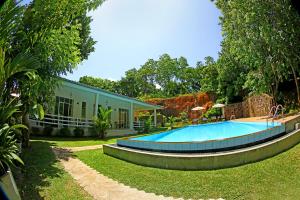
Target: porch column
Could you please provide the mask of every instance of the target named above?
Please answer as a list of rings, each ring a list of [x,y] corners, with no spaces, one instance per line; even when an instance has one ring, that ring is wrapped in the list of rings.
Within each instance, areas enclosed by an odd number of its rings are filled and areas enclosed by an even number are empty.
[[[157,113],[155,108],[154,111],[154,126],[157,127]]]
[[[134,111],[133,104],[131,101],[130,106],[130,114],[129,119],[130,129],[134,130],[132,129],[134,129],[133,123],[134,121]]]
[[[96,92],[96,98],[95,105],[94,110],[95,108],[95,116],[99,115],[98,114],[98,95]]]

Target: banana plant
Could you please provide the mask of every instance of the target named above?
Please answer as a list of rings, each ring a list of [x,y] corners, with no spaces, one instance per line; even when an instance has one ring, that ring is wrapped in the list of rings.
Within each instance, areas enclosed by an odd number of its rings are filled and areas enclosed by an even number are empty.
[[[102,140],[105,136],[106,134],[106,130],[112,125],[110,125],[109,116],[112,111],[111,109],[107,109],[100,107],[99,106],[97,117],[94,118],[94,125],[93,125],[99,136]]]

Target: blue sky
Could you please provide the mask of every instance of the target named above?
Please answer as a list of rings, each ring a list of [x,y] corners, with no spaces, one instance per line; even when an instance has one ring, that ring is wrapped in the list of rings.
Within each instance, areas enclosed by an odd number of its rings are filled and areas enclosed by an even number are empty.
[[[138,68],[150,58],[156,59],[165,52],[174,57],[178,57],[182,56],[186,57],[191,67],[195,65],[197,61],[203,61],[204,57],[209,56],[217,58],[220,50],[221,34],[221,27],[218,25],[219,21],[220,12],[210,0],[107,0],[95,11],[90,13],[93,19],[91,26],[92,32],[92,37],[98,42],[95,46],[95,50],[72,74],[68,74],[67,78],[78,81],[80,77],[86,75],[117,80],[121,78],[125,73],[125,71],[134,67]]]

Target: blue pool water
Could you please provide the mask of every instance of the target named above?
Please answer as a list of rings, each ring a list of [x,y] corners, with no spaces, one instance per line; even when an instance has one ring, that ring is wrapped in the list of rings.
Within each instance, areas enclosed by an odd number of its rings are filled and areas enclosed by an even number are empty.
[[[128,140],[140,141],[163,142],[198,142],[212,140],[218,140],[240,136],[249,134],[257,132],[271,128],[275,126],[280,126],[280,123],[276,122],[272,123],[261,122],[245,122],[228,121],[224,122],[212,123],[209,124],[193,125],[182,128],[164,132],[162,133],[147,136],[132,138]]]

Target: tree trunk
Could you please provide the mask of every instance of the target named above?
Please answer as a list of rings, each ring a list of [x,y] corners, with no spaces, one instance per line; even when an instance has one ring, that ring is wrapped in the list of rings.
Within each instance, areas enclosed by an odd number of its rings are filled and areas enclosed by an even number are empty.
[[[29,147],[29,143],[31,131],[31,127],[29,121],[29,113],[27,112],[23,114],[22,119],[22,123],[28,127],[28,129],[23,129],[22,131],[23,141],[22,143],[24,148],[25,146],[25,148]]]
[[[298,83],[297,76],[296,72],[293,66],[291,64],[291,67],[293,74],[294,79],[296,87],[297,94],[297,98],[299,106],[300,106],[300,94],[299,87]]]

